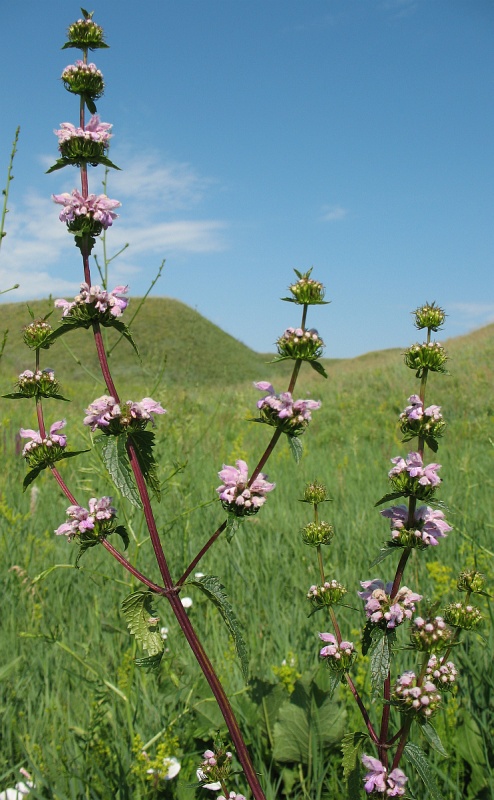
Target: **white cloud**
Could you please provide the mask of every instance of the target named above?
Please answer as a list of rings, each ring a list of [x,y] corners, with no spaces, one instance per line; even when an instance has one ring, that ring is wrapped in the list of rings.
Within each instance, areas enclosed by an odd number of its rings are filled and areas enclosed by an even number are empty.
[[[455,317],[459,317],[463,319],[464,324],[479,327],[494,321],[494,303],[464,302],[453,302],[448,304],[448,310],[452,316],[452,312],[454,312]]]
[[[349,210],[337,205],[335,206],[323,206],[322,210],[321,221],[328,221],[332,222],[336,221],[340,221],[347,217]]]

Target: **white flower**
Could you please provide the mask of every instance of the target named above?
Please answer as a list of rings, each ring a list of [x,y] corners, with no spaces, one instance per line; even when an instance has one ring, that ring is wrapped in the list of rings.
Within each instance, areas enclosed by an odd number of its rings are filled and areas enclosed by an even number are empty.
[[[212,791],[217,791],[221,789],[221,783],[218,781],[213,783],[203,784],[202,788],[208,789]],[[199,767],[196,772],[198,780],[201,781],[207,780],[207,777]]]
[[[166,780],[171,780],[178,775],[181,769],[181,765],[176,757],[168,757],[163,760],[163,767],[158,770],[151,768],[147,770],[147,774],[158,774],[161,779]]]
[[[168,638],[168,634],[169,630],[167,627],[161,627],[160,630],[160,634],[162,639],[165,640]]]
[[[27,783],[21,782],[17,783],[14,788],[8,788],[0,793],[0,800],[23,800],[24,797],[30,793],[31,788],[35,787],[33,781],[27,781]]]
[[[198,579],[199,579],[205,576],[205,573],[201,572],[196,572],[195,574],[195,578]]]
[[[183,597],[182,599],[181,597],[181,602],[184,608],[187,609],[193,606],[193,602],[192,598],[188,597]]]

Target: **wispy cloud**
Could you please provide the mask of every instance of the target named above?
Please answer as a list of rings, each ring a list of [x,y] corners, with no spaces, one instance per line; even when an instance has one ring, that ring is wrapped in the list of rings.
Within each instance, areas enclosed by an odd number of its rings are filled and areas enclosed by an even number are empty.
[[[331,222],[340,221],[347,217],[348,213],[349,213],[348,209],[342,207],[338,205],[331,206],[327,205],[323,206],[320,219],[323,221],[327,221]]]
[[[456,318],[460,318],[464,324],[473,327],[479,327],[490,323],[494,321],[494,303],[464,302],[452,302],[448,304],[448,311],[452,314],[453,311]]]
[[[379,7],[394,19],[399,19],[407,17],[416,12],[418,5],[417,0],[381,0]]]

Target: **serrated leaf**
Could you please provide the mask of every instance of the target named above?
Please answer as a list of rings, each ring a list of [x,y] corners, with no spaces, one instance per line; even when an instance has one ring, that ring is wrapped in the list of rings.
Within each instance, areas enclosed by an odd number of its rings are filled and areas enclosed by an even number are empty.
[[[310,360],[309,362],[311,366],[318,374],[327,379],[328,376],[326,371],[322,364],[318,361],[314,360]]]
[[[137,459],[147,484],[150,486],[158,502],[161,500],[161,484],[158,475],[158,466],[154,458],[153,451],[154,441],[155,437],[153,432],[146,430],[134,431],[128,435],[128,440],[133,444]]]
[[[341,683],[344,672],[334,672],[336,673],[331,672],[327,694],[328,699],[332,699],[337,686]]]
[[[131,345],[135,351],[138,357],[140,357],[138,349],[136,344],[128,327],[122,321],[115,318],[112,318],[108,320],[101,320],[101,324],[106,327],[112,327],[116,329]]]
[[[420,723],[420,729],[431,745],[436,751],[446,758],[449,758],[449,754],[445,749],[438,734],[433,726],[429,721],[424,723]]]
[[[214,603],[221,615],[233,639],[245,681],[248,679],[248,653],[246,645],[242,635],[240,625],[231,605],[225,592],[225,588],[216,576],[210,576],[206,575],[199,579],[187,582],[187,585],[192,585],[198,588]]]
[[[409,763],[413,766],[421,778],[430,794],[432,800],[443,800],[443,797],[437,785],[430,765],[424,753],[421,748],[410,742],[405,745],[404,754]]]
[[[146,668],[152,671],[156,671],[159,667],[164,653],[164,649],[161,652],[151,656],[139,658],[135,658],[134,661],[135,665],[140,668]]]
[[[374,639],[374,634],[376,626],[368,619],[364,626],[362,636],[362,646],[361,644],[362,654],[365,656],[371,647],[373,643]]]
[[[399,550],[403,548],[387,544],[384,548],[380,549],[379,553],[369,566],[369,569],[377,565],[394,553]]]
[[[359,731],[347,734],[343,737],[341,746],[343,757],[342,763],[344,778],[348,780],[352,772],[358,767],[360,772],[360,762],[359,753],[367,739],[369,738],[367,734]]]
[[[288,436],[288,440],[291,453],[295,460],[297,464],[300,462],[302,456],[303,448],[302,442],[301,442],[299,437]]]
[[[99,541],[93,539],[89,539],[85,541],[84,540],[80,540],[79,548],[75,563],[75,567],[78,568],[79,562],[86,551],[91,548],[99,544]]]
[[[378,502],[376,502],[374,507],[381,505],[386,502],[389,502],[398,498],[406,496],[404,492],[393,492],[385,494]]]
[[[141,507],[141,501],[130,466],[125,445],[125,435],[115,436],[102,434],[94,439],[94,442],[100,449],[103,461],[115,485],[122,495],[126,498],[136,507]]]
[[[231,514],[230,513],[227,520],[225,529],[225,533],[227,541],[230,542],[239,529],[241,525],[242,519]]]
[[[136,591],[123,600],[121,605],[122,611],[126,619],[130,633],[135,636],[137,641],[148,653],[151,658],[163,653],[164,645],[158,626],[152,604],[155,595],[148,591]]]
[[[383,685],[388,675],[390,666],[391,652],[388,635],[384,635],[377,640],[376,644],[372,646],[371,667],[371,679],[372,691],[374,696],[380,695],[383,689]]]

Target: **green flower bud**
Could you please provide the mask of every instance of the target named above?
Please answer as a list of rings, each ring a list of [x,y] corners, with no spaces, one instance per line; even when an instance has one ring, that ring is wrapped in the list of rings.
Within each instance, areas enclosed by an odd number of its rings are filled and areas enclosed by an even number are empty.
[[[327,581],[322,585],[312,585],[307,594],[307,598],[315,609],[331,606],[338,603],[347,592],[346,588],[341,584],[335,580]]]
[[[446,315],[444,311],[434,303],[429,304],[427,303],[412,312],[415,316],[415,327],[418,329],[422,329],[427,328],[436,332],[444,323]]]
[[[425,619],[421,617],[416,617],[413,621],[411,635],[411,645],[417,650],[430,653],[435,653],[447,649],[453,639],[454,633],[442,617],[438,617]]]
[[[86,18],[78,20],[69,26],[67,32],[68,40],[63,49],[70,47],[74,47],[83,50],[91,50],[108,47],[104,41],[104,37],[103,28],[95,23],[92,19],[92,14],[89,14]]]
[[[427,369],[433,372],[446,372],[445,363],[448,357],[440,342],[421,343],[417,343],[413,345],[405,351],[404,356],[405,363],[409,368],[417,371],[417,377],[421,377],[422,371]]]
[[[53,328],[48,323],[41,319],[35,321],[24,327],[23,341],[30,349],[48,348],[50,344],[45,344],[47,338],[51,335]]]
[[[312,267],[307,273],[303,274],[294,269],[299,280],[293,284],[289,286],[292,297],[282,299],[298,304],[309,305],[325,303],[324,298],[325,290],[323,284],[309,277],[312,271]]]
[[[321,356],[323,351],[324,343],[315,329],[305,330],[298,328],[288,328],[276,343],[279,355],[286,358],[301,359],[309,361],[315,360]]]
[[[483,592],[485,584],[485,576],[476,570],[468,570],[460,573],[458,578],[457,587],[459,591],[474,593],[479,593]]]
[[[58,382],[55,378],[54,372],[51,368],[34,372],[30,370],[25,370],[19,377],[17,383],[18,390],[22,393],[24,397],[49,397],[60,394],[60,387]]]
[[[104,91],[104,85],[103,76],[100,70],[92,63],[88,64],[79,60],[73,65],[68,65],[64,70],[61,77],[67,91],[76,94],[83,95],[90,98],[94,101],[102,95]]]
[[[330,500],[326,488],[323,484],[313,481],[305,486],[304,494],[302,502],[310,503],[316,505]]]
[[[482,620],[482,614],[477,607],[458,602],[449,604],[444,610],[444,618],[449,625],[468,630],[476,628]]]
[[[326,522],[322,521],[320,522],[311,522],[302,529],[302,539],[304,543],[310,546],[329,545],[334,535],[334,531],[333,526]]]

